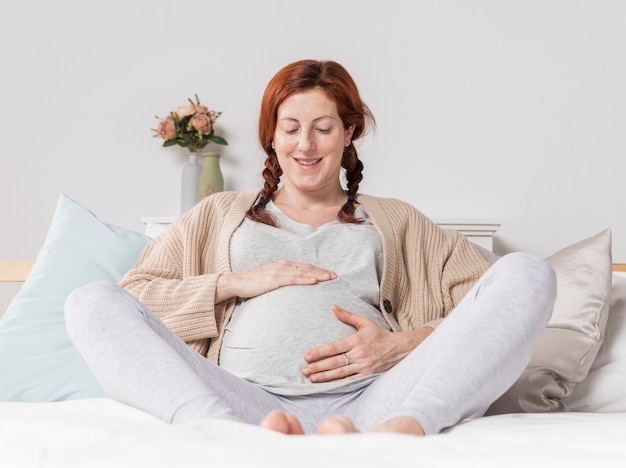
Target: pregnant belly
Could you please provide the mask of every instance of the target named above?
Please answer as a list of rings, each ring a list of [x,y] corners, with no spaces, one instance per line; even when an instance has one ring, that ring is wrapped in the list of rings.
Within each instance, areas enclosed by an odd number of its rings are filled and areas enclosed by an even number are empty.
[[[342,339],[356,331],[353,327],[338,320],[331,309],[334,303],[351,312],[370,317],[386,327],[385,323],[377,309],[354,295],[339,280],[310,286],[293,286],[285,287],[245,301],[237,306],[226,329],[220,355],[220,366],[245,379],[267,387],[280,387],[310,383],[300,371],[305,364],[303,357],[308,350]]]

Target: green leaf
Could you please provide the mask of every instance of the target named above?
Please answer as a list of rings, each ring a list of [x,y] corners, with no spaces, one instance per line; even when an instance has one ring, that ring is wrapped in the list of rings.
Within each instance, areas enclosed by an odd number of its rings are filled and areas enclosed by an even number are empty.
[[[214,143],[222,145],[228,145],[227,141],[223,138],[219,136],[215,135],[212,135],[210,138]]]
[[[162,146],[164,147],[168,147],[173,146],[179,143],[174,139],[170,139],[172,140],[166,140],[163,144]]]

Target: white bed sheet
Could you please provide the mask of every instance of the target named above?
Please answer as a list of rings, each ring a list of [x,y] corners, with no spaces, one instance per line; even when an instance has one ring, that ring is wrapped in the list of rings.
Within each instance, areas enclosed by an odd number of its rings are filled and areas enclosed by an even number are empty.
[[[103,398],[50,403],[18,403],[0,402],[0,468],[53,467],[243,467],[299,468],[366,467],[378,466],[387,467],[503,467],[574,466],[623,467],[626,462],[626,413],[582,413],[512,414],[487,417],[463,423],[444,433],[423,438],[396,434],[359,434],[339,436],[287,436],[252,426],[228,421],[206,420],[171,426],[145,413],[109,399]]]

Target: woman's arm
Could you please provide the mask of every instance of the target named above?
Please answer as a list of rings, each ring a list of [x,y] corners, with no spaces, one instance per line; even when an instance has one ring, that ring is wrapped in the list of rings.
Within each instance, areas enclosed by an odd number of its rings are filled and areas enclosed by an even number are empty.
[[[200,255],[196,246],[184,242],[182,230],[178,226],[174,226],[165,233],[148,244],[141,253],[133,268],[122,279],[119,284],[136,297],[182,339],[186,342],[216,337],[218,332],[214,296],[219,273],[204,267],[199,259]],[[183,267],[184,261],[188,264],[186,272]]]

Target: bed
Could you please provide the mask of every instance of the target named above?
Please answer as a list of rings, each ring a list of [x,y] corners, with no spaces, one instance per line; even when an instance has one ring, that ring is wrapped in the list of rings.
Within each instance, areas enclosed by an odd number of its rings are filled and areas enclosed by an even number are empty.
[[[0,281],[24,281],[21,289],[0,319],[0,467],[77,466],[140,466],[161,467],[184,466],[250,467],[389,466],[559,466],[564,465],[623,466],[626,459],[626,294],[626,265],[612,263],[610,228],[570,244],[547,258],[557,272],[559,290],[553,316],[541,337],[523,376],[492,406],[484,418],[465,421],[437,435],[419,438],[397,434],[358,434],[343,436],[286,436],[237,422],[206,420],[171,426],[149,415],[108,398],[69,343],[64,327],[62,308],[66,295],[77,286],[96,279],[117,280],[132,264],[149,236],[102,222],[96,215],[69,197],[61,193],[45,242],[34,262],[0,262]],[[478,248],[489,262],[498,258],[485,249]]]

